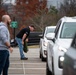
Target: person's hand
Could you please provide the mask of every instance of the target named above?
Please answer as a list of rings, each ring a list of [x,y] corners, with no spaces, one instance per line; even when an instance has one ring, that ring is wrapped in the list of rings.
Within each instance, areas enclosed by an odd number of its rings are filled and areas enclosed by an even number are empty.
[[[23,46],[24,45],[24,41],[22,41]]]
[[[27,37],[26,42],[28,42],[28,38]]]
[[[9,49],[11,54],[13,52],[13,48],[11,47]]]

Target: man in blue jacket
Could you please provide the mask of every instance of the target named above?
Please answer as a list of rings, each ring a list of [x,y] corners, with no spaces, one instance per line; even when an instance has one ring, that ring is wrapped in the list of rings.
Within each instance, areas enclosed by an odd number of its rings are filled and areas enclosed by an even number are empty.
[[[8,28],[8,25],[10,25],[11,20],[9,16],[10,15],[3,15],[2,18],[2,22],[0,23],[0,75],[1,75],[1,73],[4,73],[2,75],[8,75],[9,59],[9,50],[12,54],[13,49],[10,45],[10,36]]]

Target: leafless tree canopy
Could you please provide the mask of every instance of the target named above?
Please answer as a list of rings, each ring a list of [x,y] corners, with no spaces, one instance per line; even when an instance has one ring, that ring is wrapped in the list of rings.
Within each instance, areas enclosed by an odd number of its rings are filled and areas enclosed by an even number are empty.
[[[62,13],[62,15],[71,16],[75,16],[76,14],[76,0],[64,0],[64,4],[62,4],[60,9],[60,13]]]

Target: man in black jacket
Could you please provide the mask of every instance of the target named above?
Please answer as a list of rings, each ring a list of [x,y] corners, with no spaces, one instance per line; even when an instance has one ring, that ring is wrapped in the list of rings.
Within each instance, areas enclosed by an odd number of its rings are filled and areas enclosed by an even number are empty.
[[[30,31],[34,31],[34,27],[35,26],[31,25],[30,26],[21,30],[16,36],[16,40],[18,44],[20,53],[21,59],[22,60],[27,60],[29,58],[25,57],[25,56],[23,52],[23,48],[24,40],[28,41],[28,39],[27,39],[30,33]]]

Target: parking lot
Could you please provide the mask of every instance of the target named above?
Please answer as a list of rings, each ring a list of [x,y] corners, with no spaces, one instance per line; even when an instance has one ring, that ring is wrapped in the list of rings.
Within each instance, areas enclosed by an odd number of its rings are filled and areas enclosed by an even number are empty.
[[[28,58],[28,60],[20,60],[19,51],[18,47],[14,48],[14,50],[12,54],[10,54],[10,64],[9,71],[9,75],[46,75],[46,62],[42,62],[39,57],[39,47],[38,46],[36,47],[31,47],[29,48],[29,52],[26,54],[25,54]]]

